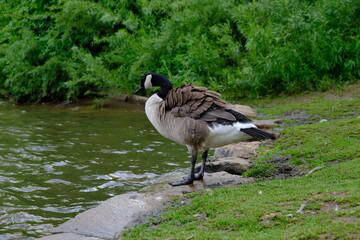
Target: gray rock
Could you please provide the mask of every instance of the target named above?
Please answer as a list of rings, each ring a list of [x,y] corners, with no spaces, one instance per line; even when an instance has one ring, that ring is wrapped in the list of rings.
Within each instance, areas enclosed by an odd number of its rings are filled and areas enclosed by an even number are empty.
[[[253,141],[255,142],[245,142],[227,145],[216,149],[214,154],[214,158],[217,159],[231,157],[233,157],[245,159],[249,159],[255,156],[256,152],[256,150],[260,145],[261,142],[257,141]]]
[[[188,169],[182,169],[184,170],[163,175],[155,182],[157,183],[152,184],[147,187],[140,190],[140,193],[149,193],[158,192],[162,197],[166,196],[170,198],[180,196],[185,193],[188,193],[206,189],[209,188],[219,186],[223,186],[223,187],[247,183],[248,183],[254,180],[251,178],[244,178],[240,176],[230,174],[224,171],[212,173],[205,173],[203,180],[199,181],[195,181],[194,184],[181,186],[173,187],[168,184],[169,182],[178,181],[189,174]]]
[[[240,175],[249,169],[251,164],[250,164],[248,160],[240,158],[234,157],[225,157],[227,158],[222,158],[217,161],[207,163],[205,168],[206,172],[219,172],[224,171],[231,174]]]
[[[233,174],[240,175],[244,172],[248,170],[251,166],[250,161],[256,154],[256,149],[260,146],[261,142],[256,141],[252,142],[245,142],[227,145],[216,149],[212,160],[206,163],[205,172],[215,172],[224,171]],[[199,171],[201,165],[197,165],[196,171]]]
[[[78,215],[74,218],[55,228],[54,233],[71,233],[79,235],[89,236],[106,239],[113,239],[117,237],[118,232],[122,231],[132,221],[135,214],[139,214],[154,210],[164,199],[159,199],[153,196],[146,196],[145,194],[133,193],[131,194],[124,194],[116,196],[105,201],[95,208],[86,211]]]
[[[71,233],[58,233],[60,234],[55,234],[38,239],[41,240],[102,240],[102,239],[94,237],[91,237],[79,235]]]
[[[171,198],[192,192],[211,188],[212,187],[229,186],[253,182],[253,178],[244,178],[240,176],[230,174],[226,172],[206,173],[203,180],[194,182],[194,184],[175,187],[170,186],[167,182],[177,181],[181,180],[186,174],[187,170],[171,173],[159,177],[154,183],[143,189],[138,193],[131,193],[119,195],[102,202],[99,206],[81,213],[74,218],[62,224],[53,231],[53,235],[41,239],[44,240],[58,240],[62,239],[79,240],[116,239],[120,237],[122,232],[126,229],[133,226],[144,222],[150,217],[157,217],[165,205]]]

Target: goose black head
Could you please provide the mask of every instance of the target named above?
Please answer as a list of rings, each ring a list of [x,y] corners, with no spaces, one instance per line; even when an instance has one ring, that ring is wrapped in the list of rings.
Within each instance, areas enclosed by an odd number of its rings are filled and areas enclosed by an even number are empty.
[[[157,94],[162,98],[164,99],[169,91],[172,89],[172,85],[170,81],[167,78],[160,74],[150,72],[143,75],[141,79],[141,82],[139,88],[133,93],[135,94],[142,91],[155,87],[160,87],[161,89]]]

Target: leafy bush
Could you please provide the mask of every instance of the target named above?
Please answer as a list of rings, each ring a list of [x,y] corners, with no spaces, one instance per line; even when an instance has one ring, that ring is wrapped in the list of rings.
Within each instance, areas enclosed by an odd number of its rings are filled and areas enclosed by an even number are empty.
[[[0,9],[4,14],[0,15],[0,94],[20,102],[59,101],[81,97],[88,94],[108,94],[114,92],[131,92],[137,85],[142,74],[149,71],[158,72],[168,76],[176,86],[183,82],[194,83],[207,86],[224,94],[226,98],[256,97],[284,93],[289,94],[303,91],[325,89],[334,85],[358,80],[360,75],[360,4],[358,0],[318,0],[312,1],[290,0],[265,0],[259,1],[237,0],[149,1],[145,0],[99,1],[82,0],[38,1],[23,0],[16,3],[9,1],[2,2]]]
[[[306,1],[293,1],[283,0],[273,1],[267,0],[237,7],[235,16],[238,20],[239,28],[243,29],[244,35],[247,39],[246,48],[248,52],[247,61],[247,68],[242,70],[243,79],[249,79],[250,87],[256,89],[256,94],[276,94],[281,92],[294,93],[306,90],[324,89],[329,87],[333,84],[348,81],[359,77],[360,50],[359,43],[360,38],[358,25],[356,26],[360,19],[359,12],[359,2],[353,1],[334,1],[322,0],[310,2]],[[249,24],[249,19],[253,20]]]
[[[0,67],[4,75],[0,83],[0,87],[9,93],[14,100],[19,102],[60,101],[67,99],[74,99],[88,94],[101,92],[108,82],[108,72],[104,67],[100,58],[96,57],[103,47],[101,42],[97,44],[96,39],[105,36],[113,34],[117,19],[98,4],[79,1],[68,1],[61,5],[52,5],[47,13],[33,14],[30,7],[25,13],[21,6],[16,14],[23,14],[27,17],[8,22],[8,32],[2,32],[1,62]],[[32,27],[39,19],[47,19],[42,24],[49,25],[46,34],[42,32],[38,34]],[[8,36],[9,31],[14,31],[19,37]],[[28,2],[23,0],[24,5]],[[20,25],[22,29],[18,30]]]

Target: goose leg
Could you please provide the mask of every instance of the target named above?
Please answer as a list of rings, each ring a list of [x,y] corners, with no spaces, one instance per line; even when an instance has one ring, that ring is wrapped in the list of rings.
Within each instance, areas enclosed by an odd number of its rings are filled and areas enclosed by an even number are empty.
[[[208,154],[208,149],[204,151],[202,155],[202,160],[201,167],[199,172],[195,174],[195,180],[199,180],[203,179],[204,175],[205,165]]]
[[[191,162],[190,175],[188,177],[184,177],[184,180],[182,181],[168,183],[173,186],[178,186],[183,185],[192,184],[195,179],[195,167],[197,156],[197,152],[193,152],[191,156]]]

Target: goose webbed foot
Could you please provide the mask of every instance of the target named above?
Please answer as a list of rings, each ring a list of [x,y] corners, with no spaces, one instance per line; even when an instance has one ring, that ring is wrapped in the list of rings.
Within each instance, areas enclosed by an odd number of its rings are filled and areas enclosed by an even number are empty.
[[[192,184],[194,180],[194,179],[188,176],[183,178],[185,180],[181,181],[173,182],[169,183],[170,185],[175,186],[185,185]]]

